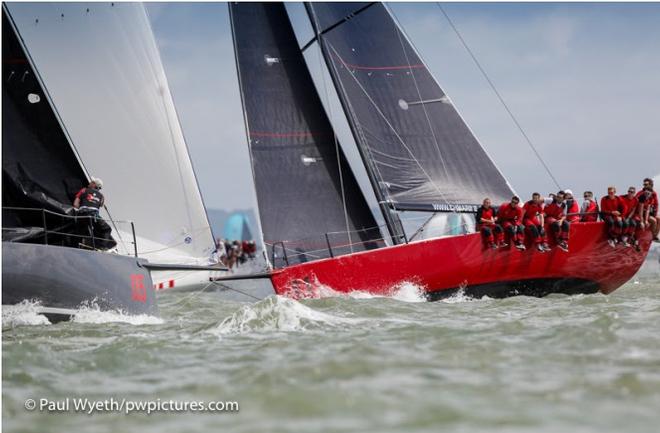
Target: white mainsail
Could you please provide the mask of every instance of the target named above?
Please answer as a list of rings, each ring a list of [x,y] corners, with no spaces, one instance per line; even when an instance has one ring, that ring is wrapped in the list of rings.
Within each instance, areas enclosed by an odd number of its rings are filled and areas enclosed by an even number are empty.
[[[7,3],[9,9],[27,49],[87,174],[102,178],[108,212],[113,220],[134,221],[139,255],[153,262],[207,264],[214,248],[210,227],[154,37],[143,5],[138,3]],[[131,254],[133,250],[130,224],[117,223],[113,235],[118,241],[120,253]],[[198,275],[197,280],[209,277]]]

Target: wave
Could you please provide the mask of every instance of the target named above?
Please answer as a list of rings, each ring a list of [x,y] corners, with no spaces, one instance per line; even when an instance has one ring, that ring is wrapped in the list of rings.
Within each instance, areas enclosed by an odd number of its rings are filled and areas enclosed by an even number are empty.
[[[75,323],[93,324],[114,323],[124,323],[134,325],[156,325],[163,324],[164,320],[158,317],[145,314],[133,315],[125,313],[121,311],[101,311],[100,307],[95,302],[83,305],[77,309],[71,321]]]
[[[309,330],[346,325],[351,325],[362,322],[362,319],[343,318],[317,311],[294,300],[279,296],[271,296],[253,304],[245,305],[224,320],[215,328],[209,331],[218,336],[233,334],[254,333],[274,331],[283,331],[288,332]]]
[[[462,287],[450,296],[446,298],[440,299],[439,302],[447,303],[450,304],[471,302],[488,301],[494,299],[487,296],[483,296],[478,298],[466,294],[465,287]]]
[[[369,299],[388,298],[403,302],[407,302],[414,303],[427,301],[424,287],[409,281],[405,281],[397,284],[388,290],[386,294],[374,294],[366,290],[357,289],[346,292],[338,291],[327,285],[320,283],[316,278],[311,284],[311,290],[307,290],[303,293],[298,293],[300,299],[336,298],[357,299]]]
[[[117,322],[135,325],[155,325],[164,323],[164,320],[158,317],[144,314],[136,315],[127,314],[121,311],[101,311],[100,307],[94,302],[82,304],[79,308],[73,310],[74,312],[71,322],[78,323],[97,324]],[[19,326],[35,326],[52,325],[46,316],[40,313],[43,306],[39,301],[24,300],[21,303],[13,305],[3,305],[2,310],[2,323],[3,329]]]
[[[38,313],[39,309],[43,306],[37,301],[24,300],[18,304],[12,305],[2,305],[2,325],[3,329],[19,326],[27,326],[50,325],[51,323],[45,316]]]

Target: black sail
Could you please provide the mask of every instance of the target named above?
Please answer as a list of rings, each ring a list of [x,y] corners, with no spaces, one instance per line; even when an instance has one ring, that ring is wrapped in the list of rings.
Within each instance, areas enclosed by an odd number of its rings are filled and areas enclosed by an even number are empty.
[[[5,209],[9,207],[44,209],[59,213],[65,213],[70,210],[76,192],[87,183],[85,175],[36,75],[3,6],[2,19],[2,157],[3,183],[2,199],[3,211],[3,227],[26,227],[43,225],[42,215],[38,213]]]
[[[386,8],[380,3],[315,3],[306,3],[307,10],[320,43],[327,64],[369,172],[380,190],[376,193],[393,208],[403,210],[456,211],[469,211],[487,195],[496,202],[506,200],[512,195],[512,189],[472,133]]]
[[[298,45],[283,3],[230,3],[230,11],[236,58],[260,217],[264,240],[270,256],[274,250],[283,259],[282,242],[285,248],[288,263],[314,260],[340,254],[374,248],[382,244],[380,232],[363,195],[336,139]],[[278,258],[274,266],[284,264]]]

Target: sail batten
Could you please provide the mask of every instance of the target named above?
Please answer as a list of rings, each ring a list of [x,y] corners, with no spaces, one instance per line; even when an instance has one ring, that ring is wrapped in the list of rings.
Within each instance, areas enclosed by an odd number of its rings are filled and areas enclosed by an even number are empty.
[[[312,260],[382,246],[380,231],[344,155],[325,112],[299,47],[283,3],[229,3],[237,66],[251,160],[263,237],[270,258],[276,256],[274,266],[281,266],[285,253],[288,263]]]
[[[430,72],[404,33],[382,3],[334,3],[314,2],[305,4],[318,41],[348,118],[368,171],[374,179],[380,201],[389,203],[390,209],[405,210],[422,209],[444,211],[478,203],[487,196],[496,201],[507,199],[513,193],[509,185]]]

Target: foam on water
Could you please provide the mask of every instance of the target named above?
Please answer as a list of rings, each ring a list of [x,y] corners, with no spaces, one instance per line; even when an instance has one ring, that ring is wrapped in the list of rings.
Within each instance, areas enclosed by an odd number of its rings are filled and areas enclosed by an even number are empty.
[[[34,301],[25,300],[20,303],[15,305],[2,305],[2,324],[3,328],[7,327],[24,326],[47,325],[51,324],[49,320],[44,316],[38,313],[41,303]]]
[[[164,320],[158,317],[145,314],[135,315],[127,314],[121,311],[102,311],[98,305],[93,303],[81,307],[77,310],[71,321],[76,323],[97,324],[119,322],[134,325],[156,325],[163,324]]]
[[[355,290],[348,292],[340,292],[335,290],[331,287],[317,283],[317,291],[320,298],[334,297],[338,297],[350,299],[365,299],[390,298],[398,301],[414,303],[419,302],[426,302],[425,291],[423,287],[411,282],[403,282],[394,286],[391,290],[389,295],[376,295],[363,290]]]
[[[423,287],[411,282],[403,282],[396,286],[395,287],[391,298],[399,301],[413,303],[422,302],[426,302],[427,300],[424,287]]]
[[[440,299],[440,302],[451,304],[470,302],[487,301],[494,299],[487,296],[478,297],[479,298],[468,295],[465,291],[467,284],[463,284],[455,293],[448,297]]]
[[[243,306],[220,323],[217,327],[209,332],[219,336],[225,335],[258,332],[281,331],[289,332],[299,331],[359,323],[361,319],[342,318],[318,311],[304,305],[297,301],[279,296],[271,296],[256,303]]]

